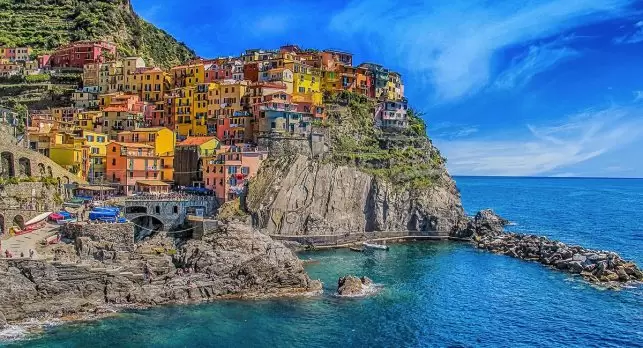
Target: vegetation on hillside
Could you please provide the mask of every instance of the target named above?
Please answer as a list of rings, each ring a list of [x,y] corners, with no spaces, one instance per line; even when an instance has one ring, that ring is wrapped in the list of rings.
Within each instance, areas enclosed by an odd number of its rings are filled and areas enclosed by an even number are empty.
[[[363,96],[347,92],[343,92],[332,96],[326,96],[325,100],[328,111],[328,123],[323,125],[331,140],[330,160],[334,163],[345,165],[354,165],[366,172],[399,185],[417,188],[424,188],[433,185],[443,172],[445,160],[431,143],[426,134],[426,126],[419,113],[411,109],[409,113],[409,128],[405,130],[383,130],[376,127],[373,118],[374,102]]]
[[[124,56],[138,55],[143,57],[149,65],[158,65],[165,67],[176,65],[194,57],[194,52],[182,43],[176,41],[173,37],[140,18],[134,13],[128,0],[0,0],[0,45],[17,46],[31,46],[39,53],[48,51],[71,41],[104,39],[117,43],[120,54]]]

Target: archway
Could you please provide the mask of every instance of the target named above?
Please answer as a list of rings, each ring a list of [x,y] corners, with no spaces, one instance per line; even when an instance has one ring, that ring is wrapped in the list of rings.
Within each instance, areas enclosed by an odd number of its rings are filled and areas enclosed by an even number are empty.
[[[147,208],[142,206],[134,206],[132,207],[126,207],[125,212],[129,214],[147,214]]]
[[[29,159],[24,157],[23,157],[19,159],[18,164],[18,168],[19,176],[31,176],[31,164]]]
[[[40,163],[38,163],[38,170],[39,174],[41,177],[45,177],[46,176],[46,172],[44,164]]]
[[[15,175],[14,164],[14,157],[12,153],[10,152],[2,152],[0,155],[0,176],[5,177],[14,177]]]
[[[13,226],[16,226],[20,228],[20,229],[24,229],[25,227],[25,221],[23,216],[21,215],[16,215],[13,219]]]
[[[164,229],[164,225],[161,220],[153,216],[148,215],[144,215],[133,219],[131,221],[134,225],[134,236],[136,243],[154,234],[155,233]]]

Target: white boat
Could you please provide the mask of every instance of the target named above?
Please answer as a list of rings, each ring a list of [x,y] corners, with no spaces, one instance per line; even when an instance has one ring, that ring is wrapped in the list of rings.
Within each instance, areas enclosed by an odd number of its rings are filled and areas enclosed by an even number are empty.
[[[28,221],[24,223],[25,226],[29,226],[40,222],[46,219],[52,212],[48,212],[40,214],[39,215]]]
[[[365,242],[361,244],[366,248],[371,249],[385,250],[389,250],[389,248],[387,245],[375,244]]]

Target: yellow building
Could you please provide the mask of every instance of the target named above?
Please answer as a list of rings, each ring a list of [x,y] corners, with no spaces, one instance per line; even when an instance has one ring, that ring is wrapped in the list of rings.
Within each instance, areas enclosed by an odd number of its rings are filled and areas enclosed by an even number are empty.
[[[117,142],[144,144],[154,147],[155,154],[160,158],[160,179],[166,181],[171,181],[173,177],[173,172],[174,150],[176,143],[176,134],[165,127],[154,127],[150,128],[140,128],[129,131],[125,131],[117,133]]]
[[[74,123],[76,127],[82,130],[89,131],[94,131],[102,125],[102,118],[103,114],[102,111],[85,111],[74,114]]]
[[[89,147],[86,143],[86,139],[81,137],[75,137],[74,135],[67,133],[58,133],[55,138],[54,143],[50,145],[49,155],[52,160],[75,175],[79,178],[86,180],[88,176],[90,165],[88,151]]]
[[[214,118],[219,118],[223,116],[228,117],[233,116],[234,112],[243,110],[243,106],[242,99],[246,94],[248,83],[247,81],[236,81],[232,82],[224,82],[218,85],[218,89],[212,91],[208,91],[208,97],[210,100],[209,111],[209,115]]]
[[[132,83],[138,91],[141,100],[148,102],[156,102],[164,100],[164,96],[170,84],[171,80],[170,76],[160,68],[156,67],[154,68],[144,68],[138,69],[132,78]]]
[[[76,133],[85,139],[85,145],[90,148],[88,149],[89,161],[89,170],[87,180],[91,182],[101,182],[106,175],[106,148],[108,141],[108,137],[105,133],[100,133],[84,130]]]
[[[205,63],[196,63],[194,64],[184,65],[171,68],[170,73],[172,77],[174,83],[174,87],[176,88],[194,86],[201,83],[205,82]]]
[[[402,82],[401,75],[395,72],[391,71],[388,76],[387,91],[387,98],[390,100],[400,100],[404,97],[403,90],[403,86]]]
[[[293,72],[293,102],[309,102],[315,105],[322,105],[321,80],[321,72],[320,70],[298,62],[293,63],[286,63],[285,66]]]
[[[134,78],[137,73],[138,69],[145,68],[146,64],[142,57],[128,57],[121,60],[122,67],[123,81],[123,85],[122,90],[126,92],[137,93],[140,87],[140,83]]]

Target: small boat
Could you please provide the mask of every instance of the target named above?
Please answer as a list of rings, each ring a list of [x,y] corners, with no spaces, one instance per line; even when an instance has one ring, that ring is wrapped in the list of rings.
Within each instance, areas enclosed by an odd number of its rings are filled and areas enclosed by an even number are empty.
[[[363,252],[363,249],[361,248],[353,247],[348,248],[352,251],[357,252]]]
[[[64,225],[68,223],[76,223],[78,220],[75,218],[71,218],[67,219],[61,219],[56,221],[57,224],[60,225]]]
[[[365,248],[370,249],[385,250],[389,250],[389,248],[387,245],[375,244],[365,242],[362,244]]]

